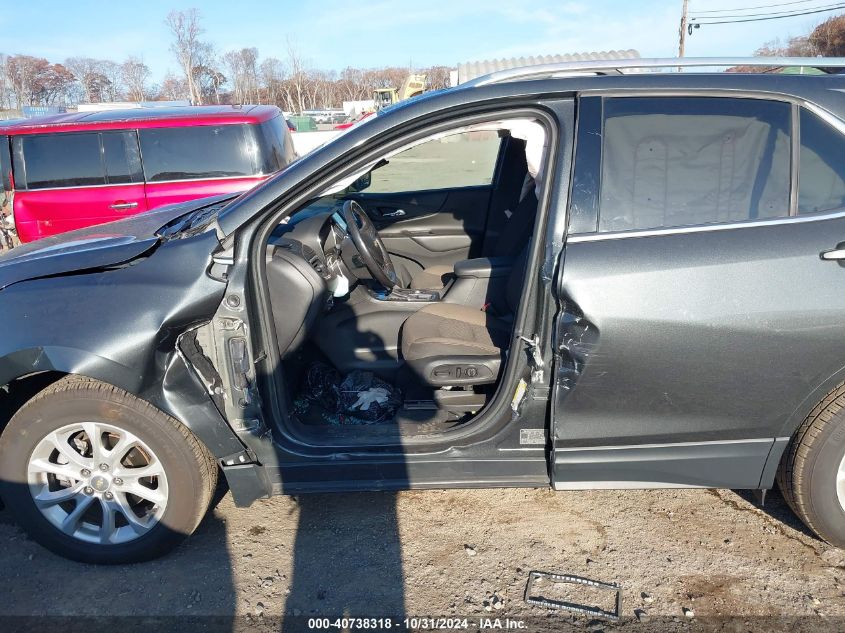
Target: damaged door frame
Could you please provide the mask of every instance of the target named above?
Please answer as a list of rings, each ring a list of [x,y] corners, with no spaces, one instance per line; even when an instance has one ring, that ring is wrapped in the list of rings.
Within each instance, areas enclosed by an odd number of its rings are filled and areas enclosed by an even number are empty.
[[[551,360],[549,304],[557,253],[562,249],[574,137],[574,99],[566,94],[552,98],[519,103],[504,107],[499,103],[474,103],[445,111],[372,139],[336,169],[317,174],[299,190],[255,213],[252,220],[225,239],[210,272],[228,280],[226,295],[210,325],[200,328],[203,348],[218,368],[226,395],[224,407],[238,435],[264,467],[275,471],[273,491],[328,490],[362,487],[361,480],[374,481],[364,468],[347,468],[342,485],[337,477],[330,482],[309,481],[306,473],[327,457],[369,461],[370,467],[382,463],[404,463],[407,469],[416,454],[420,459],[415,473],[391,483],[389,476],[382,473],[378,488],[435,487],[454,485],[549,485],[547,460],[549,372],[545,371]],[[534,283],[524,285],[510,349],[529,352],[510,354],[500,384],[491,403],[468,427],[445,432],[434,438],[414,437],[377,444],[336,446],[309,444],[292,434],[285,421],[287,408],[270,310],[262,255],[269,233],[285,217],[324,189],[327,184],[354,172],[378,155],[415,139],[460,125],[499,118],[536,117],[547,129],[549,149],[543,167],[546,187],[540,202],[542,215],[535,230],[527,266],[539,272]],[[466,463],[475,463],[458,476],[443,465],[455,459],[455,450]],[[299,484],[287,484],[281,473],[294,461]],[[515,400],[520,391],[520,375],[525,382],[527,397]],[[477,456],[475,461],[465,461],[470,454]],[[232,352],[239,351],[240,359],[233,359]]]

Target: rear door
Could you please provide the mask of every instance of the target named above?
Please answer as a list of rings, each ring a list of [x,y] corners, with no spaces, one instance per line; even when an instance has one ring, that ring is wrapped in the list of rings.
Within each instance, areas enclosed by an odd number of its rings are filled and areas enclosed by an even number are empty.
[[[452,265],[459,260],[479,255],[483,242],[501,141],[496,132],[482,131],[459,133],[425,142],[408,149],[390,158],[388,163],[373,172],[370,186],[360,193],[349,196],[360,202],[379,230],[379,234],[390,254],[412,275],[420,269],[436,265]]]
[[[259,152],[260,145],[253,135],[252,126],[241,124],[145,128],[138,130],[146,184],[146,196],[150,208],[221,194],[242,192],[252,188],[278,167],[267,167]]]
[[[147,210],[146,200],[136,134],[132,129],[115,131],[25,135],[13,136],[13,153],[15,193],[14,202],[15,223],[21,240],[26,241],[115,220]]]
[[[553,403],[553,479],[556,487],[686,485],[757,488],[769,452],[789,434],[787,421],[809,395],[845,365],[845,267],[822,253],[845,247],[845,142],[842,132],[800,106],[768,99],[691,97],[590,97],[581,100],[570,228],[558,288],[560,307],[557,329],[558,358]]]

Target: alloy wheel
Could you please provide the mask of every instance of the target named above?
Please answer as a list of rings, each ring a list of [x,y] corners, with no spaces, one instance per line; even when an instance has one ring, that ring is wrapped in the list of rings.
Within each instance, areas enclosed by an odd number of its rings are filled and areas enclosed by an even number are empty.
[[[29,489],[37,508],[53,526],[69,536],[86,542],[104,544],[118,544],[130,542],[148,533],[161,519],[168,503],[168,485],[163,466],[151,449],[137,436],[113,425],[95,422],[85,422],[64,426],[50,433],[40,441],[30,456],[27,468]]]

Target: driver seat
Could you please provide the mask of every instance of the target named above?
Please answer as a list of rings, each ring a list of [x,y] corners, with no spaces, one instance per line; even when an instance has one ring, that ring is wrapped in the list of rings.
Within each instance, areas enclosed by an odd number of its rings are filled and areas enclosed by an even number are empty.
[[[440,302],[424,307],[409,317],[404,323],[401,334],[401,349],[405,363],[426,384],[436,387],[459,385],[476,385],[494,383],[498,378],[501,363],[509,346],[513,326],[512,321],[518,305],[523,282],[527,248],[515,260],[507,281],[506,298],[508,314],[495,315],[470,306]]]

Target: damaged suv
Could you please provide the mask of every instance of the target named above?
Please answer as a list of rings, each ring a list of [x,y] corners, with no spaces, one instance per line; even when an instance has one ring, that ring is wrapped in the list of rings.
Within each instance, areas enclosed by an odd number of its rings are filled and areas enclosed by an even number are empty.
[[[0,258],[0,398],[7,413],[0,441],[0,492],[25,529],[45,547],[76,560],[109,563],[144,560],[163,554],[198,527],[221,473],[240,507],[274,494],[375,489],[552,485],[555,489],[671,487],[780,488],[795,511],[821,538],[845,547],[845,292],[845,155],[845,78],[837,75],[641,72],[685,65],[711,65],[700,60],[629,60],[562,64],[504,71],[382,111],[239,198],[204,199],[25,245]],[[732,65],[818,65],[818,59],[726,60]]]

